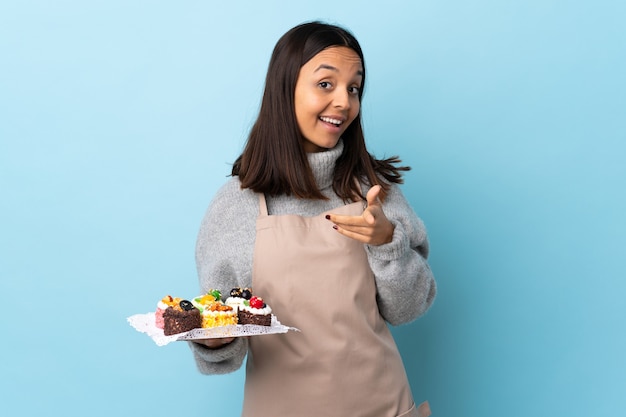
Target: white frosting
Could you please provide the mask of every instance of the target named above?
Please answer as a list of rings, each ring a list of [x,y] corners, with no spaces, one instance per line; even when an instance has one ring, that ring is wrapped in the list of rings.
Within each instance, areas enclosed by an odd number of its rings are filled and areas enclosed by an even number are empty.
[[[225,304],[234,307],[232,308],[237,308],[245,305],[244,303],[245,299],[241,297],[229,297],[225,300]]]
[[[169,306],[165,303],[163,301],[159,301],[157,304],[157,308],[160,309],[164,310],[168,308]]]
[[[240,297],[228,297],[225,302],[225,304],[234,307],[232,308],[243,310],[253,314],[260,315],[272,314],[272,310],[267,304],[265,308],[259,309],[253,308],[245,304],[245,301],[250,301]]]
[[[256,315],[267,315],[272,313],[272,310],[267,304],[265,308],[259,309],[244,305],[243,304],[240,308],[243,310]]]

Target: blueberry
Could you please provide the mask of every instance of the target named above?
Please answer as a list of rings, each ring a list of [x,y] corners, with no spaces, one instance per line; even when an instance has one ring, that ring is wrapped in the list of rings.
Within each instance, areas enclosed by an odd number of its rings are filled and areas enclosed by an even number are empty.
[[[249,300],[252,296],[252,295],[251,291],[247,288],[243,290],[241,294],[241,297],[247,300]]]
[[[187,300],[181,300],[179,304],[182,310],[187,311],[189,311],[195,308],[191,302]]]

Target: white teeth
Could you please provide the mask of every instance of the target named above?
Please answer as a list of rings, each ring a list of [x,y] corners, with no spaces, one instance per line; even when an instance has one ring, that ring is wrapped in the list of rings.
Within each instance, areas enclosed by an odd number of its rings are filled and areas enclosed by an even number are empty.
[[[320,119],[321,120],[325,122],[333,124],[338,126],[342,124],[342,121],[340,120],[322,116]]]

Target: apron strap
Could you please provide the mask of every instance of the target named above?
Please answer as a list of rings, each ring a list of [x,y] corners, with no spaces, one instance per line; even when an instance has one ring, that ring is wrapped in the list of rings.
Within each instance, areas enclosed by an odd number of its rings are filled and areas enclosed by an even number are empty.
[[[424,401],[424,402],[420,404],[417,408],[418,413],[418,417],[427,417],[431,416],[431,412],[428,401]]]
[[[268,216],[268,212],[267,205],[264,193],[259,193],[259,214],[262,216]]]

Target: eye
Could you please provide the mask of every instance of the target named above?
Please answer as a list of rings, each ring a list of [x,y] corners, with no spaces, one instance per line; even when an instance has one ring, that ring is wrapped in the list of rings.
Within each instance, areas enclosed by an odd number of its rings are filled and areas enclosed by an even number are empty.
[[[318,86],[323,89],[328,89],[332,87],[331,83],[327,81],[322,81],[318,83]]]
[[[360,87],[354,86],[351,87],[350,86],[348,90],[350,94],[355,95],[359,95],[360,91]]]

